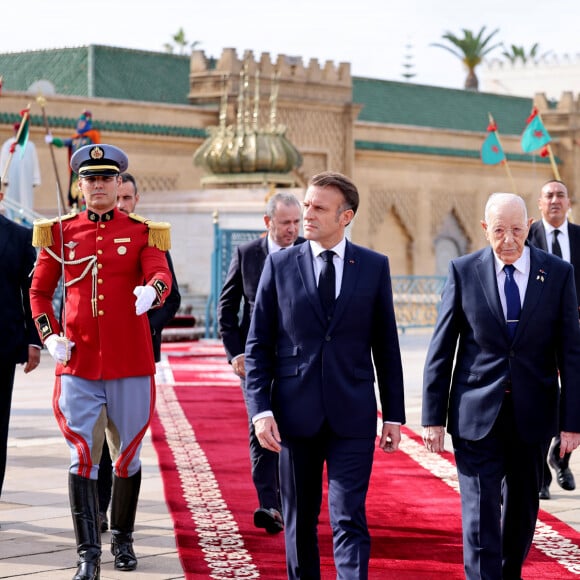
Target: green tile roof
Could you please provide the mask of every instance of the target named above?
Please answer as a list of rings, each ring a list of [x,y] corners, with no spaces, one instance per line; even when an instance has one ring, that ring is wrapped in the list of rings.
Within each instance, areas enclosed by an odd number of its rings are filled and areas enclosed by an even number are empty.
[[[355,150],[379,151],[393,153],[410,153],[426,155],[436,155],[448,157],[459,157],[475,159],[480,159],[481,155],[480,150],[472,150],[444,147],[438,147],[418,145],[411,145],[396,143],[355,140]],[[507,161],[529,162],[543,164],[549,164],[550,160],[537,155],[533,155],[526,153],[506,153]],[[560,159],[556,156],[556,162],[561,163]]]
[[[188,104],[190,56],[95,45],[82,47],[0,54],[0,70],[4,78],[5,90],[25,91],[36,81],[43,79],[50,81],[58,94],[86,97],[98,97],[175,104]]]
[[[25,91],[36,81],[43,79],[50,81],[58,94],[86,97],[95,97],[142,101],[151,103],[188,104],[190,56],[95,45],[80,47],[0,54],[0,72],[3,76],[5,90]],[[353,102],[362,105],[358,120],[383,124],[409,125],[430,128],[485,132],[488,124],[488,111],[494,115],[500,134],[520,135],[532,107],[532,99],[435,87],[402,82],[353,77]],[[97,121],[94,127],[105,130],[204,138],[207,134],[203,128],[179,127],[145,124]],[[358,149],[369,149],[470,157],[479,155],[478,151],[454,150],[443,147],[408,147],[394,143],[376,143],[357,141],[354,146]],[[77,118],[50,117],[49,126],[74,130]],[[18,116],[0,112],[0,123],[14,123]],[[41,120],[32,116],[32,122],[41,124]]]
[[[532,108],[533,99],[413,84],[409,83],[353,77],[353,102],[364,106],[357,119],[363,121],[390,124],[410,125],[434,128],[485,132],[488,125],[488,113],[492,114],[497,124],[499,133],[517,135],[521,134]]]

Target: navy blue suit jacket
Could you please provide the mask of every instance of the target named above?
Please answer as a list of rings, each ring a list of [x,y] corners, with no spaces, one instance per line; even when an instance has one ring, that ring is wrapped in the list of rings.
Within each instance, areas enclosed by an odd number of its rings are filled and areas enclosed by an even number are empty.
[[[32,245],[32,230],[22,226],[0,215],[0,266],[2,270],[0,277],[0,315],[2,322],[2,331],[0,335],[0,356],[3,360],[21,364],[28,360],[28,346],[32,344],[41,347],[41,342],[31,316],[29,296],[29,291],[31,280],[30,276],[36,259],[36,252]]]
[[[225,348],[228,361],[239,355],[244,353],[245,345],[259,281],[268,253],[267,235],[241,245],[236,248],[219,298],[217,310],[219,331]],[[298,237],[294,245],[304,243],[304,238]],[[242,306],[241,319],[239,315],[240,306]]]
[[[318,433],[325,419],[338,437],[375,438],[377,425],[377,405],[375,391],[375,363],[378,388],[384,420],[405,423],[402,367],[392,296],[388,257],[347,241],[341,289],[330,324],[326,321],[314,276],[312,252],[308,243],[268,256],[259,285],[245,352],[247,401],[250,418],[268,409],[273,412],[282,436],[308,437]]]
[[[570,248],[570,262],[574,268],[574,276],[576,288],[578,305],[580,310],[580,226],[572,223],[568,222],[568,233]],[[544,229],[542,220],[532,222],[528,236],[528,242],[532,245],[541,249],[547,252],[548,248],[545,227]]]
[[[488,248],[450,261],[448,277],[443,293],[438,319],[427,355],[424,375],[422,425],[447,425],[450,434],[469,440],[480,440],[489,433],[498,415],[504,396],[506,381],[510,380],[517,428],[522,439],[531,442],[547,441],[559,431],[580,432],[580,329],[578,321],[578,307],[572,265],[535,247],[530,247],[530,274],[519,323],[513,342],[509,337],[500,301],[492,249]]]

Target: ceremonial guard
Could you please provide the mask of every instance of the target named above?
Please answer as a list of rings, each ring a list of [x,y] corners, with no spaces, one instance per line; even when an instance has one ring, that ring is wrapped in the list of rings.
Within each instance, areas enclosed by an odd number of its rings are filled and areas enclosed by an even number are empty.
[[[53,407],[57,421],[70,449],[69,495],[78,551],[78,568],[73,580],[99,579],[101,548],[98,520],[97,481],[100,456],[105,436],[108,442],[114,467],[111,513],[111,548],[117,570],[134,570],[137,566],[132,537],[141,478],[140,449],[154,409],[155,395],[155,367],[147,311],[162,304],[171,289],[171,278],[165,253],[170,247],[169,224],[151,222],[133,214],[127,215],[116,208],[117,189],[121,182],[120,174],[128,168],[127,155],[117,147],[101,144],[82,147],[71,157],[71,169],[79,175],[79,188],[88,209],[56,219],[35,221],[32,243],[41,249],[32,281],[30,297],[33,317],[43,342],[57,363]],[[64,287],[62,312],[55,314],[51,301],[60,279]]]

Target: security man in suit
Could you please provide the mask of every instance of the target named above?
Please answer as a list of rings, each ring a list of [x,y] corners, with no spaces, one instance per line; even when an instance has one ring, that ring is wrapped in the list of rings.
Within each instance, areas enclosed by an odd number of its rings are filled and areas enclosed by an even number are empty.
[[[580,226],[570,223],[567,218],[570,207],[570,200],[566,185],[558,180],[550,180],[542,186],[538,202],[542,220],[532,223],[527,241],[533,245],[560,257],[574,265],[574,274],[579,310],[580,312]],[[556,471],[556,479],[561,488],[568,491],[575,490],[575,478],[569,467],[571,453],[565,453],[561,458],[559,435],[553,438],[544,466],[544,478],[542,487],[540,491],[540,499],[551,499],[550,489],[552,476],[549,465]]]
[[[354,244],[346,239],[345,231],[358,210],[359,194],[355,185],[347,176],[329,171],[313,176],[309,182],[303,204],[303,226],[306,243],[268,256],[259,284],[245,352],[248,407],[260,445],[280,454],[280,484],[285,523],[285,542],[288,579],[320,579],[320,560],[317,529],[323,492],[322,480],[325,463],[328,476],[329,510],[334,542],[334,560],[338,578],[364,580],[368,577],[370,542],[365,507],[377,436],[377,392],[381,402],[383,424],[380,430],[379,448],[393,453],[399,446],[401,424],[405,422],[403,376],[391,287],[389,263],[386,256]]]
[[[7,459],[7,446],[12,395],[17,364],[24,364],[24,372],[28,373],[37,368],[40,361],[41,343],[35,326],[32,320],[29,297],[30,277],[36,258],[36,253],[32,245],[32,233],[30,229],[17,224],[0,214],[0,315],[3,331],[0,335],[0,496],[2,491]],[[5,194],[0,191],[0,202]]]
[[[425,361],[422,411],[423,437],[428,451],[439,452],[444,450],[445,425],[452,437],[460,488],[462,509],[464,567],[467,580],[496,579],[521,580],[523,565],[532,544],[537,518],[544,460],[551,438],[560,431],[562,453],[570,452],[580,444],[580,331],[573,269],[567,262],[525,243],[530,225],[524,200],[515,194],[495,193],[488,200],[482,225],[491,246],[451,261],[437,321]]]
[[[98,520],[97,479],[100,456],[106,434],[114,463],[114,475],[111,514],[111,550],[116,570],[134,570],[138,564],[131,544],[141,479],[140,449],[153,412],[155,399],[155,368],[147,310],[162,305],[171,288],[171,278],[165,254],[170,245],[169,224],[153,223],[134,215],[128,216],[116,208],[118,187],[121,181],[119,174],[128,168],[127,155],[115,146],[100,144],[81,147],[71,157],[71,169],[79,175],[79,188],[88,208],[84,211],[58,219],[35,221],[33,244],[41,248],[30,291],[32,314],[43,342],[57,363],[53,405],[56,418],[70,449],[69,494],[77,544],[78,568],[73,580],[88,580],[99,577],[101,548]],[[53,309],[51,300],[62,273],[64,278],[65,298],[61,324]]]
[[[270,197],[265,210],[264,221],[268,235],[236,247],[218,303],[218,321],[220,334],[225,348],[227,357],[236,375],[240,377],[243,393],[245,390],[244,349],[259,280],[268,255],[296,244],[303,243],[304,239],[298,236],[301,222],[301,206],[297,198],[291,193],[279,192]],[[279,495],[278,454],[262,447],[257,439],[253,424],[249,420],[249,437],[252,478],[258,496],[259,506],[254,513],[254,525],[272,534],[282,531],[283,527]],[[243,301],[241,321],[239,315]]]

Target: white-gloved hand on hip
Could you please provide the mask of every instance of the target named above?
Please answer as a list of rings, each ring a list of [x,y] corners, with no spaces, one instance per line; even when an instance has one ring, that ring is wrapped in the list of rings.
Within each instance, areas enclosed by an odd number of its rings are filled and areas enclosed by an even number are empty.
[[[155,289],[151,286],[136,286],[133,292],[137,298],[135,304],[136,310],[136,314],[139,315],[143,314],[149,310],[155,300],[157,295]]]
[[[45,346],[55,361],[61,364],[65,364],[70,360],[72,348],[76,345],[74,342],[65,337],[60,336],[56,334],[51,334],[45,341]]]

